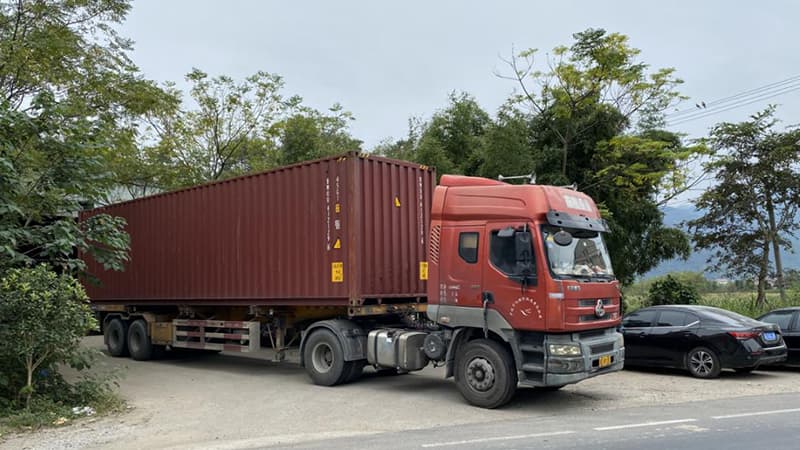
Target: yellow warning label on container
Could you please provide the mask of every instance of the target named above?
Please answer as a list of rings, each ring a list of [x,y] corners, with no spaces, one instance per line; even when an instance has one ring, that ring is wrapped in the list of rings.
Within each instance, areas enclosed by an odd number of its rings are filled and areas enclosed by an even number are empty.
[[[424,261],[420,261],[422,262],[419,262],[419,279],[422,280],[428,280],[428,262]]]
[[[335,205],[335,213],[340,213],[341,211],[341,204],[337,203]]]
[[[335,283],[340,283],[344,281],[343,262],[331,262],[331,281]]]
[[[400,197],[395,197],[394,200],[394,204],[396,207],[400,207],[401,205],[399,198]]]
[[[341,249],[341,239],[337,238],[334,244],[333,248],[336,249]]]

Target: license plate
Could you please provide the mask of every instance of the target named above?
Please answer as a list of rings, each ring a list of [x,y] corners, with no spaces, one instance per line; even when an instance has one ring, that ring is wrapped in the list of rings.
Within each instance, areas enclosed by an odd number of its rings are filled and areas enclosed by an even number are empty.
[[[773,341],[777,339],[775,332],[764,332],[762,335],[765,341]]]
[[[612,361],[612,356],[610,355],[604,355],[599,358],[598,362],[598,366],[599,368],[603,368],[608,366],[611,365]]]

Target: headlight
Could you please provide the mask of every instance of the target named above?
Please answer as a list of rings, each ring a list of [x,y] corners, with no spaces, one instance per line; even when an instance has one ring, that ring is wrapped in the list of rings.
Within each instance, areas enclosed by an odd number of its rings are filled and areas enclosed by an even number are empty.
[[[624,338],[622,334],[618,334],[620,335],[617,338],[617,348],[623,348],[624,346]]]
[[[557,356],[581,356],[581,350],[579,346],[573,345],[549,344],[549,351],[550,355]]]

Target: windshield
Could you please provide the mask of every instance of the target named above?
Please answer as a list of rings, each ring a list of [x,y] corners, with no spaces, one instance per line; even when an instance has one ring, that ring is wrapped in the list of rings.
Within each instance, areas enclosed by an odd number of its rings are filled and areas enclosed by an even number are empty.
[[[595,231],[572,229],[567,229],[549,226],[544,226],[543,231],[544,243],[547,250],[548,263],[551,270],[555,275],[574,277],[596,277],[613,278],[613,272],[608,252],[600,234]],[[571,234],[573,238],[568,245],[560,245],[556,243],[555,234],[562,230]]]

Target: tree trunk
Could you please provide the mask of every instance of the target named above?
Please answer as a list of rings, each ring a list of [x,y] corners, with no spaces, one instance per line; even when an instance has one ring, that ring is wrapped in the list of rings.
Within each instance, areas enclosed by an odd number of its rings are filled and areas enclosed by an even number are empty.
[[[783,270],[778,232],[776,224],[774,206],[769,195],[767,195],[766,206],[768,213],[770,230],[770,234],[773,246],[776,274],[776,280],[779,290],[782,303],[785,302],[785,292]]]
[[[30,411],[30,405],[33,388],[32,390],[32,376],[34,368],[33,365],[32,356],[28,355],[26,363],[27,362],[26,366],[27,372],[27,382],[25,390],[27,395],[26,398],[26,410]]]
[[[766,281],[768,273],[769,244],[769,240],[765,240],[759,269],[757,289],[756,307],[763,307],[766,303]]]

